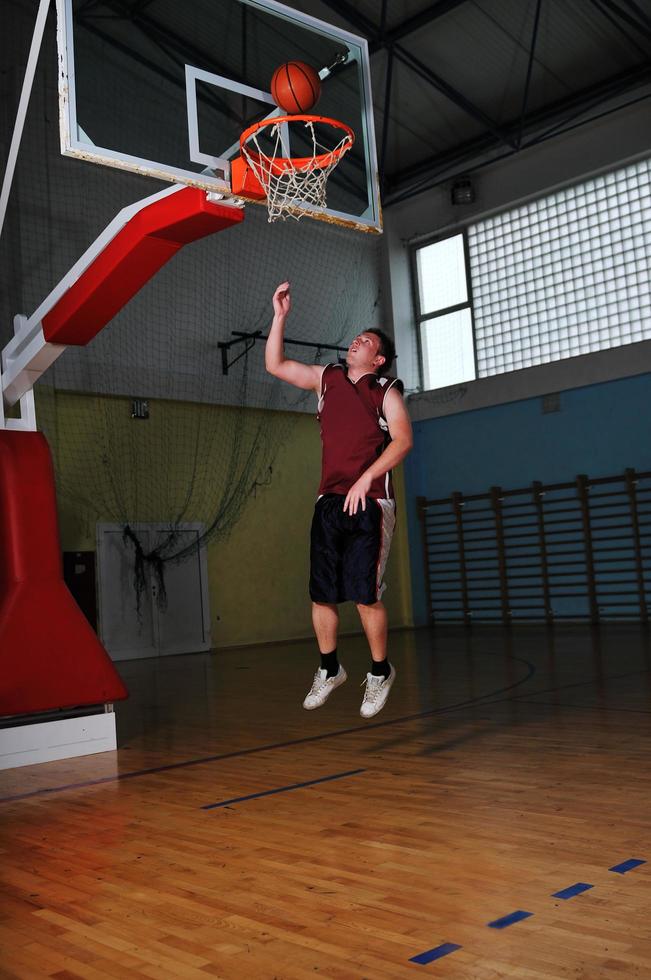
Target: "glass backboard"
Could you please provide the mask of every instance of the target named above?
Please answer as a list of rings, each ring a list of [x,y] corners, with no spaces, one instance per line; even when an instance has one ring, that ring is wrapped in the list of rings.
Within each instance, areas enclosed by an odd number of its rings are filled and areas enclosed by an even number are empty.
[[[326,208],[311,208],[310,216],[368,231],[382,230],[368,50],[366,40],[271,0],[57,0],[62,153],[70,156],[232,196],[231,162],[239,153],[239,135],[253,123],[280,112],[269,93],[271,78],[278,65],[297,60],[311,65],[321,76],[322,89],[313,113],[343,121],[354,130],[355,143],[329,178]],[[299,125],[287,126],[290,156],[304,157],[308,143]]]

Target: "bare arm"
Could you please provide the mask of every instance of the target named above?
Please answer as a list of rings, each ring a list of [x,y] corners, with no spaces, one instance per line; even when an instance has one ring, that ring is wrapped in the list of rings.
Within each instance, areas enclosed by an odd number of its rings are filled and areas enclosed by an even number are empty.
[[[323,370],[323,366],[306,364],[285,358],[284,353],[284,334],[285,322],[291,308],[290,285],[288,281],[278,286],[273,297],[274,316],[265,347],[265,362],[266,370],[272,375],[297,387],[308,390],[312,389],[319,392]]]
[[[413,445],[413,437],[410,419],[401,394],[393,387],[387,394],[385,402],[385,413],[392,441],[378,458],[362,475],[351,488],[346,497],[343,509],[354,515],[361,503],[362,510],[366,510],[366,497],[375,479],[382,476],[401,462],[410,451]]]

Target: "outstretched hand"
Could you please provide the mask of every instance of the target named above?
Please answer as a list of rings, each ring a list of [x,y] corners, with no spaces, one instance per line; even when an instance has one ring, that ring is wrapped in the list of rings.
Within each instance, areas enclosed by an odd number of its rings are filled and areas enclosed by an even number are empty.
[[[277,316],[287,316],[291,308],[290,282],[286,281],[278,286],[275,291],[273,297],[273,302],[274,314]]]

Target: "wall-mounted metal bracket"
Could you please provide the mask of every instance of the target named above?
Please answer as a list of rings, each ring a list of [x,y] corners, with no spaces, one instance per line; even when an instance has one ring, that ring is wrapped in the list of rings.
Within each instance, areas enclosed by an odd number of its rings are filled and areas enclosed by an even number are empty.
[[[222,358],[222,375],[228,375],[229,369],[252,349],[258,340],[267,340],[267,336],[260,331],[250,332],[232,331],[233,340],[218,343]],[[335,351],[341,354],[345,354],[349,348],[315,342],[302,341],[284,338],[284,343],[294,346],[313,348],[318,353],[323,350]],[[228,356],[228,350],[238,343],[245,343],[245,349],[229,363]]]

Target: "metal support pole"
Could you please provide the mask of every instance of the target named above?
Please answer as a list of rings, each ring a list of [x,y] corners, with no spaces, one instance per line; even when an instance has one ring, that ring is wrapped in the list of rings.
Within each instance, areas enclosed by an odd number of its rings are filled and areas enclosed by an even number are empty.
[[[416,501],[421,528],[423,547],[424,571],[427,602],[427,609],[428,623],[434,626],[434,615],[432,603],[432,596],[430,579],[429,556],[427,537],[426,514],[427,499],[422,496],[418,496]]]
[[[646,602],[646,595],[643,552],[637,503],[637,477],[634,469],[630,468],[625,471],[626,486],[628,495],[634,544],[636,574],[641,621],[648,624],[649,620],[648,610]]]
[[[500,584],[502,622],[508,627],[511,623],[511,614],[508,587],[508,578],[502,509],[502,488],[494,485],[491,489],[491,503],[494,514]]]
[[[591,622],[596,625],[599,621],[599,607],[598,602],[592,536],[590,517],[589,488],[587,475],[580,475],[576,477],[577,488],[581,510],[584,539],[584,547],[590,616]]]
[[[463,509],[464,503],[462,493],[455,491],[452,495],[452,503],[455,516],[457,535],[457,540],[459,559],[459,566],[461,585],[464,622],[466,626],[470,626],[472,622],[469,598],[466,560],[464,539],[463,516]]]
[[[537,517],[538,536],[540,553],[541,572],[546,621],[548,625],[552,625],[554,621],[549,578],[549,569],[545,529],[543,500],[544,494],[544,489],[541,481],[533,481],[533,494]]]
[[[19,103],[0,197],[0,237],[2,232],[20,144],[40,51],[48,12],[51,0],[41,0],[38,10]]]

